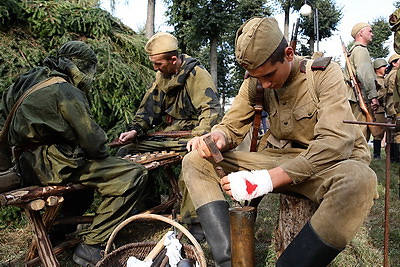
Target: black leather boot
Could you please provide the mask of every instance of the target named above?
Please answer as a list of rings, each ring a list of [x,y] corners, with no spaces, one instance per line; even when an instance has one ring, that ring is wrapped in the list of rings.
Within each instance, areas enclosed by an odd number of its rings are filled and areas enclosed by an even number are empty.
[[[87,267],[87,266],[92,267],[94,267],[102,258],[102,251],[105,248],[98,245],[88,245],[84,243],[80,243],[76,249],[74,254],[73,256],[73,260],[76,264]]]
[[[374,159],[380,159],[381,157],[381,140],[373,140],[373,151]]]
[[[277,267],[290,267],[294,266],[299,267],[325,267],[344,249],[339,249],[332,246],[326,243],[320,238],[312,227],[310,223],[308,222],[288,246],[281,255],[276,264]]]
[[[229,204],[225,201],[215,201],[206,204],[200,207],[196,210],[197,214],[205,234],[206,240],[210,248],[215,262],[215,266],[224,267],[231,267],[231,247],[230,232],[229,209]]]
[[[196,241],[200,243],[204,241],[205,240],[205,236],[204,231],[200,223],[193,223],[188,225],[189,227],[188,229],[189,231],[193,236],[196,240]]]
[[[399,155],[399,147],[397,143],[392,143],[391,145],[390,152],[390,156],[391,162],[400,162]]]

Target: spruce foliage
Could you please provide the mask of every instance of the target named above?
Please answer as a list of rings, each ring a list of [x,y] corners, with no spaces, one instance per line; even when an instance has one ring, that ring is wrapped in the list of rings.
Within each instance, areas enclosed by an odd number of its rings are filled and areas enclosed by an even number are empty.
[[[57,49],[64,43],[70,40],[80,40],[86,42],[93,48],[97,55],[99,63],[97,69],[95,83],[89,97],[94,118],[98,124],[107,131],[111,140],[125,130],[125,126],[130,120],[154,75],[144,47],[146,40],[144,36],[135,32],[123,24],[116,18],[106,11],[96,6],[82,5],[61,0],[57,1],[33,0],[2,0],[0,4],[0,92],[6,90],[18,76],[32,67],[42,65],[42,61],[48,54],[55,55]]]

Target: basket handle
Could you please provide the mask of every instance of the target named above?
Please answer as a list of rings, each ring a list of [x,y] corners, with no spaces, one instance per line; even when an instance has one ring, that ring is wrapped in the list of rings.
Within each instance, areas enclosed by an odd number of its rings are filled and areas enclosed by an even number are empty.
[[[199,263],[201,267],[206,267],[206,261],[204,253],[200,245],[190,232],[183,226],[175,221],[163,216],[155,214],[138,214],[128,218],[116,227],[110,236],[105,249],[104,257],[110,252],[112,244],[118,232],[125,226],[133,221],[141,219],[149,219],[162,221],[173,226],[177,228],[191,241],[195,248],[199,256]]]

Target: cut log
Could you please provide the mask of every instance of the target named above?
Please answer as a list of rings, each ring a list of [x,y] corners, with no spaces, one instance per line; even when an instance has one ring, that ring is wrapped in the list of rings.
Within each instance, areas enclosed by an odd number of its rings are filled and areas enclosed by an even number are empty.
[[[276,253],[278,257],[281,255],[284,250],[290,243],[293,239],[300,231],[303,227],[310,219],[318,207],[318,205],[310,200],[303,197],[283,194],[280,194],[280,208],[278,222],[275,232],[274,239]]]
[[[37,199],[24,203],[19,203],[14,206],[17,206],[24,209],[36,211],[42,210],[45,206],[45,201],[41,199]]]
[[[39,199],[45,199],[50,196],[57,195],[62,195],[66,193],[87,188],[83,185],[79,184],[69,184],[67,185],[54,185],[41,187],[37,186],[32,186],[19,189],[4,193],[0,194],[0,207],[8,205],[14,205],[20,203],[24,203],[32,200]]]

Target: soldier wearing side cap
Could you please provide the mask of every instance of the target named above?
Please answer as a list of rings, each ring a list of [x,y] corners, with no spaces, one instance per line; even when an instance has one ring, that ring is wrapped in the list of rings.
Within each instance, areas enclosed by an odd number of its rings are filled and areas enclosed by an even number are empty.
[[[152,36],[148,41],[145,48],[153,65],[153,69],[157,71],[155,80],[146,93],[127,131],[120,135],[119,142],[126,145],[119,150],[117,155],[121,156],[133,153],[166,150],[171,150],[186,154],[186,143],[192,137],[174,138],[164,138],[146,137],[147,132],[155,128],[159,131],[180,131],[191,130],[193,136],[198,136],[209,132],[212,126],[221,120],[222,112],[216,87],[208,71],[202,66],[198,60],[187,55],[178,53],[178,41],[174,36],[168,33],[161,32]],[[183,197],[181,209],[182,222],[191,225],[190,230],[198,240],[203,239],[200,227],[191,202],[186,193],[185,187],[180,179],[179,184]],[[152,194],[151,189],[155,187],[149,184],[147,194]],[[147,206],[156,205],[147,202]]]
[[[351,35],[355,41],[353,45],[349,50],[350,55],[349,56],[350,66],[355,76],[358,81],[363,94],[364,100],[367,105],[371,107],[374,112],[379,108],[378,93],[375,84],[375,75],[367,45],[372,42],[373,35],[371,26],[367,23],[361,22],[354,25],[351,31]],[[348,96],[352,109],[353,113],[358,121],[366,122],[366,115],[360,109],[354,90],[351,85],[349,76],[346,66],[345,71],[345,75],[348,86]],[[370,137],[370,133],[366,125],[360,125],[367,142]]]
[[[16,160],[23,178],[24,186],[37,185],[52,185],[74,183],[86,185],[88,189],[67,194],[60,211],[61,215],[82,215],[93,201],[93,188],[101,195],[101,200],[91,225],[81,233],[83,242],[78,245],[73,256],[73,261],[82,266],[95,266],[102,257],[102,253],[110,235],[117,225],[124,221],[134,208],[144,189],[148,179],[147,170],[140,164],[110,156],[107,147],[108,139],[104,131],[93,121],[86,95],[92,86],[97,64],[96,54],[86,43],[78,41],[69,41],[62,45],[55,56],[49,56],[45,58],[43,67],[35,67],[20,76],[12,86],[3,94],[0,106],[0,128],[2,127],[14,103],[31,87],[46,81],[50,83],[27,96],[19,107],[10,126],[8,138],[17,151]],[[53,247],[66,239],[66,234],[76,231],[76,227],[54,225],[49,234]]]
[[[206,235],[216,266],[231,266],[229,216],[228,206],[223,191],[239,201],[253,199],[271,192],[280,192],[300,194],[319,204],[317,211],[289,245],[277,261],[277,266],[326,266],[340,253],[353,238],[363,223],[378,195],[376,174],[369,166],[371,158],[368,146],[360,128],[356,125],[344,124],[342,120],[355,120],[346,96],[346,88],[340,67],[329,58],[321,57],[314,60],[308,60],[296,56],[284,37],[275,19],[271,17],[256,17],[245,22],[236,33],[235,54],[237,62],[246,69],[248,74],[228,113],[223,117],[222,122],[214,126],[209,134],[220,150],[224,158],[219,164],[228,175],[220,179],[214,169],[213,162],[209,159],[212,155],[202,137],[196,137],[189,141],[187,147],[190,152],[184,158],[182,167],[183,177]],[[252,126],[255,110],[256,88],[258,81],[264,89],[263,107],[269,114],[270,128],[260,141],[257,152],[248,152],[233,150],[243,139]]]
[[[386,103],[385,107],[387,116],[393,120],[396,118],[397,111],[396,111],[394,103],[394,93],[396,90],[396,74],[400,64],[400,55],[396,53],[391,55],[388,61],[389,64],[388,69],[389,71],[385,78],[385,87],[387,91],[386,98]],[[395,143],[392,144],[391,149],[391,153],[390,157],[392,162],[399,162],[399,151],[398,144],[400,141],[400,134],[396,133],[394,138]]]
[[[378,58],[373,61],[373,65],[376,76],[376,87],[378,94],[379,108],[374,112],[375,116],[376,122],[383,123],[387,123],[386,117],[385,106],[386,100],[387,90],[385,86],[385,76],[386,68],[388,64],[386,60],[382,58]],[[373,137],[373,154],[375,159],[381,158],[381,154],[382,140],[384,136],[384,133]]]

